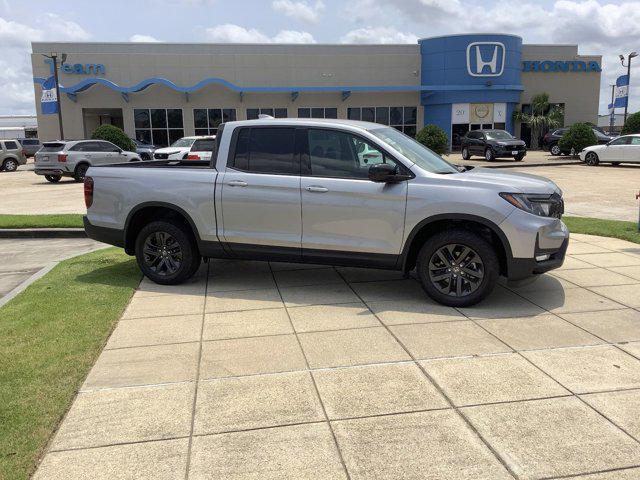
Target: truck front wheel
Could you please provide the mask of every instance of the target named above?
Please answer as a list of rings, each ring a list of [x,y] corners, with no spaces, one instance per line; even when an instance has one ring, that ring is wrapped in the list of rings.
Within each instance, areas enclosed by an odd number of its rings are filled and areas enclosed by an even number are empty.
[[[153,221],[142,228],[136,239],[135,250],[137,262],[144,275],[156,283],[170,285],[182,283],[193,275],[201,265],[201,257],[198,251],[195,241],[187,228],[179,223],[168,220]]]
[[[478,303],[490,294],[494,288],[499,274],[499,262],[495,251],[489,242],[474,232],[462,229],[443,231],[427,239],[419,252],[417,262],[417,271],[423,287],[427,294],[436,301],[442,304],[454,307],[466,307]]]

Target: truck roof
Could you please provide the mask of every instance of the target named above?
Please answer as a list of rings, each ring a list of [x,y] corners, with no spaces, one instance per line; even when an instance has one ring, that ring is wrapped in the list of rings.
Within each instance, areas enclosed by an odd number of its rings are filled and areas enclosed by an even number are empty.
[[[325,119],[303,118],[262,118],[251,120],[242,120],[227,122],[224,123],[231,127],[261,125],[278,125],[282,126],[286,125],[301,126],[320,126],[324,127],[331,126],[347,126],[367,130],[387,127],[381,124],[370,122],[342,119]]]

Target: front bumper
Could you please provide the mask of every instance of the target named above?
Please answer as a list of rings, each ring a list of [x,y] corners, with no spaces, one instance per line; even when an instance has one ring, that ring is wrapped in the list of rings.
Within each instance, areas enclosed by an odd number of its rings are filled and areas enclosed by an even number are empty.
[[[514,157],[518,155],[526,155],[527,151],[526,148],[518,147],[513,148],[505,147],[497,146],[499,147],[493,147],[493,152],[496,157]],[[517,151],[517,154],[513,154],[514,151]]]
[[[538,250],[534,258],[530,259],[520,258],[512,258],[508,266],[508,281],[515,281],[522,280],[532,276],[541,274],[560,267],[564,261],[569,242],[568,236],[563,242],[558,250]],[[538,261],[535,257],[540,257],[544,255],[549,257],[547,259]]]

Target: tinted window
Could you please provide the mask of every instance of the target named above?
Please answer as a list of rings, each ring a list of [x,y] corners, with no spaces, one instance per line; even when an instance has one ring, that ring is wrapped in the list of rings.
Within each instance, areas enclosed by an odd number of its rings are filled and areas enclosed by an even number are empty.
[[[39,140],[36,140],[26,139],[22,141],[23,146],[24,145],[37,145],[39,144]]]
[[[5,141],[5,148],[8,150],[13,150],[18,149],[18,145],[17,142],[13,141]]]
[[[57,152],[63,150],[63,149],[65,145],[64,143],[50,143],[43,145],[43,146],[40,151],[41,152]]]
[[[640,137],[631,137],[631,141],[630,144],[633,145],[640,145]]]
[[[626,136],[622,137],[620,137],[610,142],[610,145],[625,145],[630,143],[632,137]]]
[[[235,168],[255,173],[290,174],[295,173],[295,128],[254,128],[252,129],[242,129],[238,136],[234,161]]]
[[[91,152],[94,151],[98,151],[97,142],[81,142],[77,144],[70,148],[70,151]]]
[[[371,165],[379,163],[396,163],[384,156],[382,152],[359,137],[343,132],[331,130],[311,129],[308,132],[309,152],[311,175],[315,176],[368,179],[368,170]]]
[[[205,151],[210,152],[214,151],[216,143],[215,139],[211,138],[212,139],[200,139],[195,141],[191,149],[190,150],[195,152],[200,151],[204,152]]]
[[[120,152],[120,151],[119,147],[115,146],[115,145],[108,142],[96,142],[98,143],[98,147],[104,152]]]

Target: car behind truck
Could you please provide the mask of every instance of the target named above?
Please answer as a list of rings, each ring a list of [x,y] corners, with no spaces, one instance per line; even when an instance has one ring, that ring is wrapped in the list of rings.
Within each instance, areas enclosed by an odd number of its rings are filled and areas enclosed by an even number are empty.
[[[216,153],[210,162],[171,160],[91,167],[85,180],[85,198],[88,210],[84,222],[89,237],[124,248],[127,253],[135,256],[144,275],[160,284],[179,284],[194,274],[204,258],[228,258],[317,263],[410,271],[415,268],[426,293],[441,304],[462,307],[478,303],[492,291],[500,274],[517,281],[562,265],[570,236],[561,218],[564,209],[561,190],[550,180],[536,176],[451,165],[435,153],[395,129],[377,124],[343,120],[294,119],[264,119],[223,123],[218,130]]]

